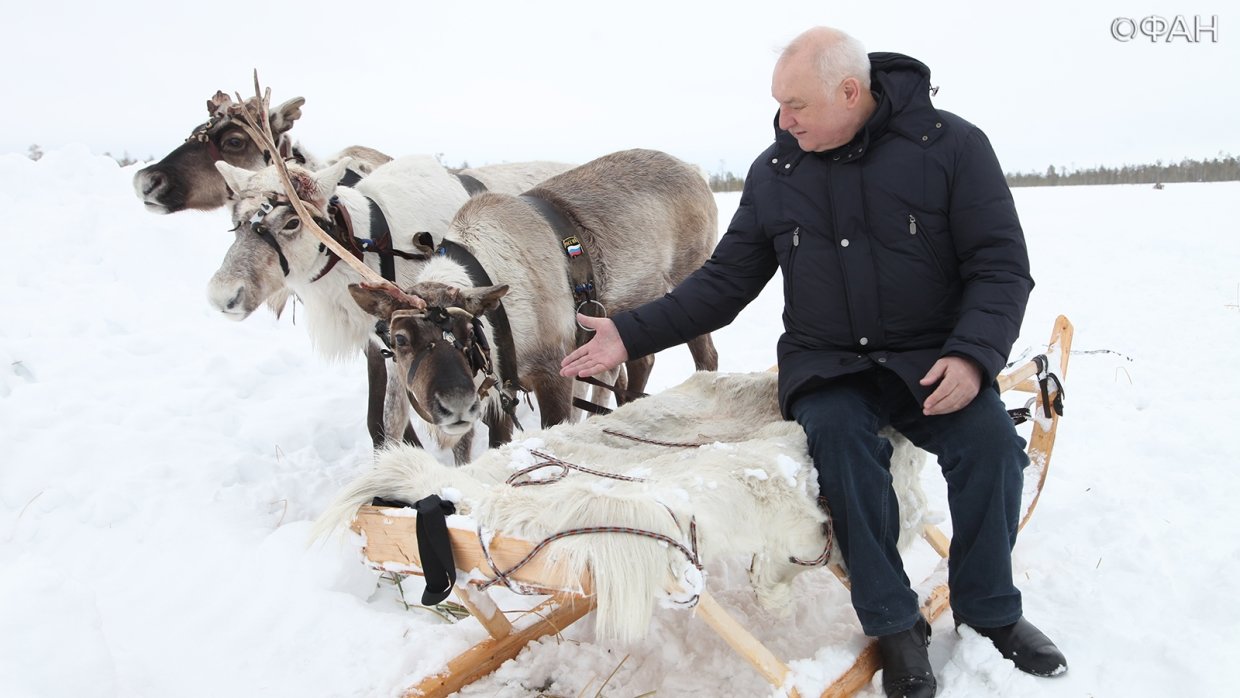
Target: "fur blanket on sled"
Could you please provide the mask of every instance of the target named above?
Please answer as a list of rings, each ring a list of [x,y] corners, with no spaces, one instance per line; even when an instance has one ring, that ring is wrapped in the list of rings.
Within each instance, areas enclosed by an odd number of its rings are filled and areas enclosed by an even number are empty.
[[[679,386],[585,421],[517,435],[512,443],[485,453],[463,467],[444,466],[423,450],[399,445],[379,452],[375,468],[348,486],[319,520],[319,534],[348,525],[358,508],[376,497],[414,502],[434,493],[455,502],[458,514],[469,517],[488,530],[537,542],[561,530],[594,526],[630,527],[663,534],[690,546],[689,524],[696,521],[696,542],[702,563],[732,555],[752,560],[750,580],[763,606],[776,612],[789,607],[791,579],[808,568],[790,561],[820,558],[825,548],[825,514],[817,505],[817,480],[800,425],[781,419],[776,400],[776,377],[773,373],[725,374],[698,372]],[[572,575],[591,571],[598,607],[596,630],[601,638],[630,641],[643,637],[657,601],[674,589],[673,599],[693,599],[703,583],[697,569],[678,548],[647,537],[618,532],[566,537],[548,546],[548,553],[566,562]],[[921,533],[926,501],[918,480],[925,454],[897,433],[887,433],[894,445],[892,474],[901,509],[902,546]],[[583,467],[641,479],[624,482],[570,469],[567,477],[543,485],[515,487],[504,482],[517,471],[544,461],[534,451]],[[550,479],[562,470],[550,465],[521,478]],[[635,441],[627,436],[695,446],[673,446]]]

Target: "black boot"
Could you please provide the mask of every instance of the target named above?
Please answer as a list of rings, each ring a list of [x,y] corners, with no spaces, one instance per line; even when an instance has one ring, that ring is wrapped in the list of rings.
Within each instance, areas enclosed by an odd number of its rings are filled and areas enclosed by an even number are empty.
[[[976,632],[990,640],[1004,657],[1013,661],[1018,669],[1029,674],[1044,677],[1056,676],[1067,672],[1066,658],[1049,638],[1023,617],[1012,624],[994,628],[982,628],[969,625]]]
[[[883,670],[883,688],[888,698],[932,698],[936,694],[937,686],[928,656],[928,647],[931,633],[929,624],[921,617],[911,629],[877,637]]]

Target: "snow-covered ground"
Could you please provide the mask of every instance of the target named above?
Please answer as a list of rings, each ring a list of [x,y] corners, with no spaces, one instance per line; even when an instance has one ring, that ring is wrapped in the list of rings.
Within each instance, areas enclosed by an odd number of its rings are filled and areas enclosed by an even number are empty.
[[[473,620],[450,625],[424,609],[405,610],[392,585],[380,583],[348,545],[306,546],[310,523],[343,484],[368,467],[371,455],[364,423],[364,368],[360,361],[332,365],[316,357],[297,318],[261,312],[239,325],[219,317],[205,303],[205,284],[232,238],[225,212],[148,215],[131,192],[129,170],[74,146],[33,162],[20,155],[0,155],[0,210],[4,211],[0,314],[0,697],[19,698],[286,696],[393,696],[484,635]],[[1227,664],[1240,654],[1240,597],[1230,587],[1240,576],[1240,545],[1224,525],[1234,517],[1240,454],[1230,426],[1240,410],[1240,237],[1231,211],[1240,183],[1016,190],[1037,281],[1016,355],[1045,341],[1057,313],[1077,325],[1065,410],[1047,488],[1015,551],[1015,565],[1028,616],[1057,641],[1072,665],[1061,679],[1035,679],[1019,673],[976,635],[955,633],[948,613],[935,624],[931,654],[944,696],[1197,696],[1230,694]],[[702,623],[683,611],[660,610],[645,643],[623,648],[592,643],[589,622],[542,642],[461,693],[470,696],[771,696],[769,686]],[[820,686],[860,643],[844,588],[824,569],[802,574],[791,618],[773,618],[752,601],[740,563],[708,569],[715,597],[778,655],[790,661],[803,688]],[[722,371],[762,370],[771,365],[780,325],[778,282],[717,337]],[[692,367],[686,350],[661,355],[652,379],[654,389],[678,383]],[[942,482],[932,466],[924,479],[936,507],[943,508]],[[933,555],[926,548],[910,557],[910,577],[926,573]],[[737,195],[718,195],[722,225],[731,217]]]

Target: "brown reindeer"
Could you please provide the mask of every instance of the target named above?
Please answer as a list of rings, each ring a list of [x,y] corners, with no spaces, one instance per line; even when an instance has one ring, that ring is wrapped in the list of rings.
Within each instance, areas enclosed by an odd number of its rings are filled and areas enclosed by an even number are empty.
[[[451,447],[456,464],[468,462],[472,448],[475,421],[480,420],[489,427],[489,446],[494,447],[511,440],[513,421],[505,408],[512,409],[514,393],[509,366],[497,366],[492,344],[508,340],[496,335],[494,318],[502,298],[509,286],[461,287],[436,281],[419,281],[405,293],[390,287],[366,283],[349,285],[350,293],[362,309],[385,322],[396,367],[394,374],[408,392],[409,403],[441,447]],[[543,423],[566,422],[567,415],[555,411],[563,403],[544,392],[545,382],[530,378],[540,406],[549,405],[542,415]],[[445,270],[453,276],[463,271],[458,267]]]
[[[218,92],[207,103],[209,120],[195,128],[185,142],[156,163],[138,171],[133,180],[135,192],[149,211],[164,214],[190,209],[210,210],[224,206],[229,199],[229,190],[215,166],[219,160],[243,169],[258,170],[268,165],[261,150],[237,121],[235,115],[238,106],[226,93]],[[352,146],[320,163],[292,141],[289,132],[300,115],[305,98],[296,97],[271,110],[269,122],[282,158],[296,161],[314,171],[346,157],[352,157],[354,172],[361,177],[392,158],[378,151],[360,146]],[[254,103],[254,97],[245,102]]]
[[[468,459],[472,425],[481,415],[491,427],[491,445],[499,444],[510,436],[503,408],[511,406],[514,391],[525,389],[535,394],[544,428],[570,419],[574,382],[558,374],[559,361],[578,341],[574,312],[585,303],[613,312],[631,308],[662,295],[706,261],[717,232],[715,201],[702,177],[691,167],[660,151],[632,150],[608,155],[554,177],[521,196],[483,193],[463,204],[439,244],[427,232],[415,236],[415,244],[428,258],[406,295],[363,285],[349,286],[355,301],[367,312],[387,322],[401,377],[419,416],[426,420],[442,446],[451,447],[458,463]],[[694,339],[692,351],[698,370],[716,370],[718,357],[708,334]],[[653,359],[628,363],[631,390],[643,389]],[[585,302],[571,280],[584,255],[591,260],[586,274],[592,291]],[[470,355],[481,345],[489,346],[491,360],[485,362]],[[471,321],[484,312],[475,329]]]

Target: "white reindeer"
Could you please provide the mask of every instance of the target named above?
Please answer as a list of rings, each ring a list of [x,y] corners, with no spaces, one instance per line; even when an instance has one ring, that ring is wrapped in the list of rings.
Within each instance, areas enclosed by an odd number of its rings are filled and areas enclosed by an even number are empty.
[[[368,427],[376,448],[390,438],[417,442],[404,409],[403,388],[396,384],[388,394],[387,371],[374,330],[375,322],[351,298],[346,287],[362,278],[345,264],[336,264],[319,277],[332,261],[287,203],[275,166],[252,172],[217,161],[216,166],[236,198],[231,207],[237,237],[208,286],[209,302],[229,319],[243,320],[270,296],[286,289],[296,294],[305,306],[310,339],[320,353],[330,358],[346,357],[361,349],[367,355],[369,387]],[[337,186],[351,160],[347,158],[316,172],[291,164],[288,169],[301,197],[323,225],[331,226],[328,206],[333,196],[352,222],[352,230],[367,237],[378,211],[391,231],[394,247],[407,249],[414,232],[445,231],[456,210],[470,198],[461,181],[429,156],[418,155],[399,158],[381,166],[352,187]],[[569,167],[560,163],[530,162],[472,169],[483,185],[521,191]],[[395,257],[395,283],[409,285],[423,262]],[[364,262],[379,272],[381,265],[378,254],[364,254]],[[385,412],[385,405],[398,408]]]

